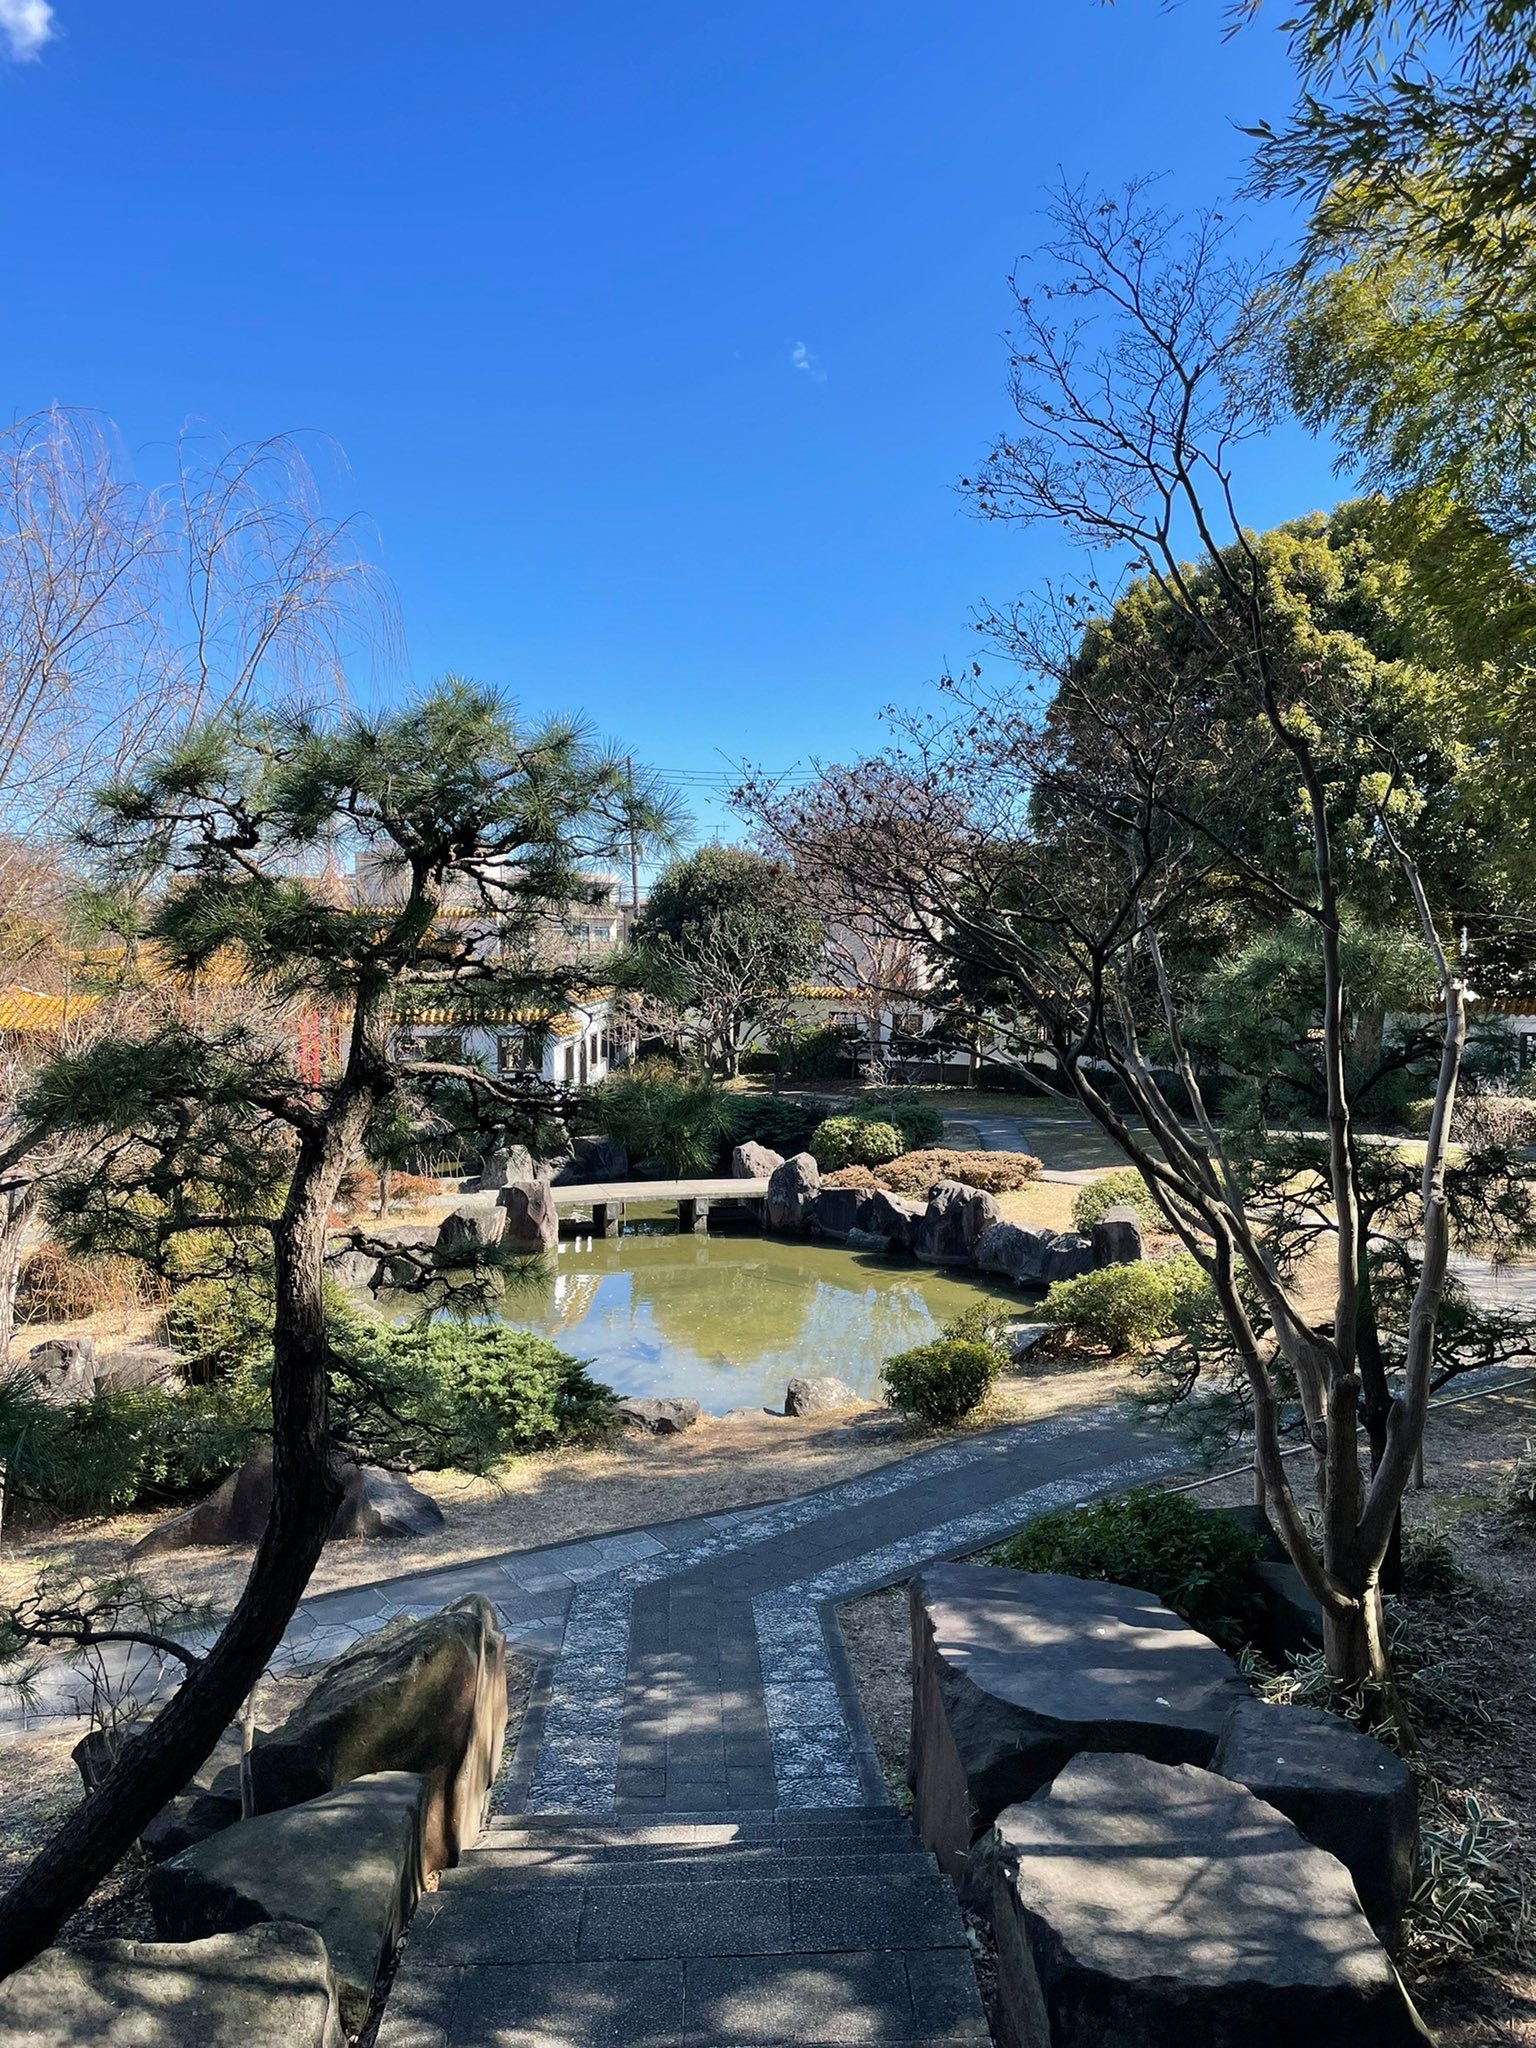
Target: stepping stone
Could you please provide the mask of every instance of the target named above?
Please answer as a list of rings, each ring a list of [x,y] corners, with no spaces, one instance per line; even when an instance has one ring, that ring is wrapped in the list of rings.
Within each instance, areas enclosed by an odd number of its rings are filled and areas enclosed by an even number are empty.
[[[1424,2048],[1430,2039],[1362,1912],[1344,1865],[1305,1842],[1285,1818],[1230,1781],[1196,1767],[1163,1765],[1132,1755],[1078,1757],[1033,1798],[1002,1813],[977,1860],[990,1874],[1004,2040],[1046,2048],[1353,2048]]]
[[[1332,1714],[1295,1706],[1276,1706],[1252,1698],[1234,1708],[1217,1747],[1213,1768],[1285,1815],[1311,1843],[1335,1856],[1350,1871],[1363,1907],[1378,1935],[1395,1951],[1416,1875],[1419,1828],[1418,1792],[1410,1768],[1381,1743]]]
[[[1209,1764],[1230,1710],[1250,1695],[1228,1657],[1147,1592],[1068,1577],[967,1565],[934,1566],[912,1581],[913,1713],[909,1773],[918,1832],[953,1877],[959,1875],[970,1847],[1005,1807],[1036,1792],[1081,1751],[1129,1751],[1165,1763]]]

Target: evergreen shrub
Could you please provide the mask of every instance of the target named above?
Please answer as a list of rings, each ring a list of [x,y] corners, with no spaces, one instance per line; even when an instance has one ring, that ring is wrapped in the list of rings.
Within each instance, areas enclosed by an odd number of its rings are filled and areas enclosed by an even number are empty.
[[[1209,1283],[1197,1263],[1185,1253],[1167,1259],[1107,1267],[1050,1285],[1039,1309],[1040,1316],[1089,1347],[1107,1350],[1113,1357],[1139,1351],[1176,1330],[1182,1315],[1209,1299]]]
[[[1258,1538],[1230,1516],[1203,1510],[1183,1495],[1142,1488],[1089,1506],[1048,1511],[995,1553],[996,1562],[1021,1571],[1056,1573],[1131,1587],[1152,1593],[1196,1628],[1224,1643],[1242,1642],[1257,1614],[1253,1570],[1262,1550]]]
[[[946,1335],[893,1357],[884,1364],[881,1376],[888,1404],[934,1428],[952,1426],[980,1405],[990,1391],[1002,1368],[1004,1356],[996,1345],[982,1338]]]
[[[840,1115],[823,1121],[812,1134],[808,1147],[823,1171],[835,1171],[843,1167],[859,1165],[875,1168],[898,1158],[906,1148],[902,1133],[895,1124],[870,1120],[854,1115]]]

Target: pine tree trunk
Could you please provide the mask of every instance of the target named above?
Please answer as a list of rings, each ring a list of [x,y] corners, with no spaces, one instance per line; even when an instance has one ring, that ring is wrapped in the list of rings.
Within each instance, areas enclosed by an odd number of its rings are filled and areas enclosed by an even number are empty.
[[[324,1133],[304,1141],[282,1220],[275,1231],[276,1314],[274,1324],[272,1510],[241,1598],[220,1637],[148,1728],[126,1745],[114,1769],[42,1849],[0,1900],[0,1978],[11,1973],[45,1949],[169,1799],[178,1794],[212,1750],[265,1668],[292,1618],[328,1533],[341,1490],[333,1465],[327,1422],[328,1358],[321,1285],[327,1217],[342,1171],[357,1151],[372,1097],[356,1092]]]

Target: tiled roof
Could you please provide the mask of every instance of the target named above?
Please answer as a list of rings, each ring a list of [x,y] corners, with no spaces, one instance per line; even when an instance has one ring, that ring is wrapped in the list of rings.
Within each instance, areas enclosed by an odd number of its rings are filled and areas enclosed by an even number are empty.
[[[71,1017],[77,1017],[95,1007],[100,998],[86,993],[74,993],[67,997],[55,994],[48,994],[17,986],[0,988],[0,1031],[20,1033],[55,1034],[62,1030]]]

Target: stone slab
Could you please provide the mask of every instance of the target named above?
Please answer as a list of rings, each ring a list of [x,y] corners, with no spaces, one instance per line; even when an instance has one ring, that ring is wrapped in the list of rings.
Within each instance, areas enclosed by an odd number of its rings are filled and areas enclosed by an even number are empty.
[[[1052,1574],[1033,1574],[973,1565],[939,1565],[912,1580],[913,1710],[909,1771],[917,1828],[951,1876],[960,1876],[969,1850],[1003,1808],[1041,1788],[1081,1750],[1131,1751],[1165,1763],[1210,1763],[1229,1711],[1249,1694],[1230,1659],[1147,1592]]]
[[[1295,1706],[1276,1706],[1254,1699],[1239,1704],[1227,1719],[1212,1768],[1240,1783],[1291,1821],[1308,1841],[1339,1859],[1351,1873],[1365,1913],[1382,1940],[1395,1949],[1416,1875],[1419,1826],[1418,1796],[1413,1774],[1401,1758],[1336,1715]]]
[[[167,1940],[184,1940],[246,1928],[262,1921],[296,1921],[318,1932],[330,1957],[343,2024],[356,2033],[367,2014],[377,1976],[392,1955],[421,1895],[425,1785],[418,1774],[391,1772],[362,1777],[325,1796],[283,1811],[242,1820],[162,1864],[150,1875],[149,1895],[158,1933]]]
[[[1079,1756],[1033,1798],[1001,1813],[988,1845],[1004,2048],[1293,2048],[1421,2048],[1430,2040],[1362,1911],[1343,1865],[1305,1842],[1285,1818],[1233,1782],[1189,1765],[1168,1766],[1130,1755]]]
[[[112,1940],[70,1950],[51,1949],[0,1983],[0,2048],[346,2048],[325,1946],[313,1930],[288,1922],[181,1944]]]

